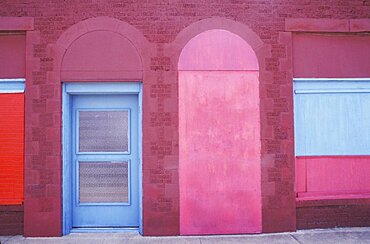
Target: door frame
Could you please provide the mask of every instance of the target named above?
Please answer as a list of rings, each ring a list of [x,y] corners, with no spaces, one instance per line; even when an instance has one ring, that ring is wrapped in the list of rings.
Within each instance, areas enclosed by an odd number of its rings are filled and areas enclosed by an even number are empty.
[[[63,235],[66,235],[73,231],[72,224],[72,206],[73,202],[72,195],[72,145],[71,141],[72,137],[71,111],[72,105],[71,99],[73,95],[100,94],[134,94],[138,95],[138,137],[139,183],[139,233],[143,234],[142,224],[143,214],[142,207],[142,82],[64,82],[62,85],[62,204],[62,231]],[[81,232],[98,232],[105,231],[109,232],[116,231],[123,231],[128,229],[132,230],[134,228],[116,228],[112,229],[98,228],[86,228],[85,230],[81,230]]]

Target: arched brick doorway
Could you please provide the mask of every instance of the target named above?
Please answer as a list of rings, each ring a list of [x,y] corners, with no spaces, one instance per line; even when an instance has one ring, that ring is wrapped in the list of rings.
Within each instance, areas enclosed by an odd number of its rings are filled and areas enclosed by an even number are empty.
[[[101,165],[119,167],[126,173],[120,177],[123,188],[128,190],[119,195],[126,197],[121,199],[111,199],[109,204],[97,204],[100,200],[93,199],[94,204],[84,205],[99,207],[109,205],[113,208],[105,213],[113,213],[112,209],[124,208],[128,206],[135,206],[133,218],[124,217],[113,214],[108,220],[111,221],[118,217],[120,221],[119,226],[123,228],[134,228],[139,227],[142,233],[141,188],[141,166],[138,161],[142,154],[141,127],[142,115],[138,108],[142,103],[142,81],[148,78],[143,67],[147,65],[151,51],[150,45],[138,30],[126,23],[109,17],[99,17],[82,21],[66,30],[54,45],[49,48],[55,60],[54,65],[55,72],[49,77],[62,83],[63,91],[62,105],[63,109],[62,163],[63,185],[63,234],[67,234],[73,229],[79,228],[78,215],[74,208],[82,205],[81,177],[83,166],[97,166]],[[95,160],[77,158],[81,155],[89,155],[81,152],[81,144],[79,140],[82,128],[78,126],[82,120],[82,113],[86,114],[92,112],[103,115],[109,113],[113,116],[121,114],[127,125],[122,131],[126,131],[124,136],[127,140],[127,145],[120,148],[118,153],[102,153],[105,149],[99,150],[96,156],[113,156],[108,160],[102,158]],[[116,225],[111,223],[106,224],[100,220],[93,223],[89,220],[81,225],[86,229],[96,228],[102,224],[109,227]],[[122,223],[122,219],[133,219],[132,223]],[[106,216],[103,208],[100,217]],[[99,216],[95,213],[87,216]],[[83,221],[90,218],[82,217]],[[108,152],[115,152],[112,148]],[[121,159],[114,158],[118,155]],[[131,159],[127,157],[133,155]],[[130,181],[135,178],[135,182]],[[106,164],[109,161],[111,165]]]

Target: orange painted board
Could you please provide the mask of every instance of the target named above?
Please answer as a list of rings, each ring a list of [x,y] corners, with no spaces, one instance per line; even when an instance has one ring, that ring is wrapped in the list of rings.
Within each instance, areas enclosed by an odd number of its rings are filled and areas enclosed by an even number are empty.
[[[0,205],[17,204],[22,204],[24,197],[24,94],[0,94]]]

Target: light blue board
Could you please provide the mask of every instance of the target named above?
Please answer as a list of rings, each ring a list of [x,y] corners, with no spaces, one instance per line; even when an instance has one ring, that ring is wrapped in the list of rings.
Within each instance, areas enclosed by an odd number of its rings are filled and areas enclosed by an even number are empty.
[[[25,90],[25,79],[23,78],[18,78],[16,79],[0,79],[0,93],[23,93]]]
[[[63,198],[62,196],[63,204],[63,235],[69,234],[72,227],[72,208],[71,204],[72,194],[71,192],[72,188],[72,184],[71,159],[71,128],[70,130],[71,122],[71,96],[68,95],[66,91],[66,84],[63,84],[62,89],[63,89],[62,104],[62,142],[63,140],[62,147],[63,169],[63,177],[62,184]]]
[[[305,80],[301,79],[294,81],[294,106],[295,128],[295,150],[296,156],[346,155],[370,155],[370,80]]]

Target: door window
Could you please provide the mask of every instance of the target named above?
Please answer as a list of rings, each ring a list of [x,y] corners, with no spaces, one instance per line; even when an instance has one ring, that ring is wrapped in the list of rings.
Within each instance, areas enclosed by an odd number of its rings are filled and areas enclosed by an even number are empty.
[[[79,161],[79,200],[80,204],[93,202],[96,203],[118,202],[125,203],[129,203],[129,162],[104,162]]]
[[[78,123],[79,133],[78,137],[79,141],[78,146],[78,152],[128,152],[129,150],[129,110],[124,110],[122,111],[78,111]]]

